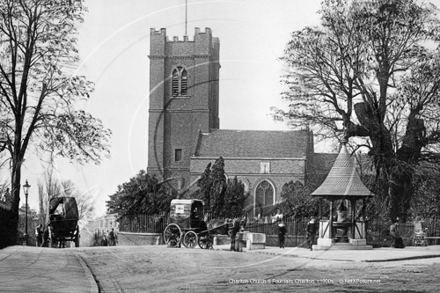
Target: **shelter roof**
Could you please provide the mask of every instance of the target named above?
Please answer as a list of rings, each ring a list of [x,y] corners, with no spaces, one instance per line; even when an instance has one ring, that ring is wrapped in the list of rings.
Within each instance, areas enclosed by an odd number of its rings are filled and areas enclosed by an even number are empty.
[[[325,180],[311,195],[314,196],[332,198],[361,198],[375,196],[362,182],[356,170],[354,158],[350,156],[344,143],[341,148],[340,152],[334,163],[334,164]]]

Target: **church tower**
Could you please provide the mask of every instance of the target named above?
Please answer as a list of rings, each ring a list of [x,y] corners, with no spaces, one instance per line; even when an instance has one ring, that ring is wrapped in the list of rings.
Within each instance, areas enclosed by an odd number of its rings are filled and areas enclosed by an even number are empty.
[[[195,28],[194,40],[190,41],[186,35],[181,41],[176,37],[169,41],[164,28],[158,31],[152,28],[150,32],[150,87],[148,165],[147,170],[149,174],[156,174],[162,180],[168,180],[172,186],[179,189],[187,187],[190,183],[190,159],[194,154],[200,131],[207,134],[213,129],[219,129],[219,52],[220,46],[219,39],[212,37],[211,29],[206,27],[203,33],[199,28]]]

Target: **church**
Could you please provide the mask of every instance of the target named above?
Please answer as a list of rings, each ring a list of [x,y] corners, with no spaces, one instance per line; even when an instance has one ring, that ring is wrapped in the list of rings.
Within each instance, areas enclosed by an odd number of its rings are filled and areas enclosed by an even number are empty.
[[[150,81],[148,166],[147,173],[155,174],[161,179],[180,191],[195,188],[195,184],[207,165],[222,156],[224,160],[226,176],[230,178],[236,177],[243,182],[249,195],[246,206],[253,216],[265,215],[272,211],[274,205],[281,201],[282,186],[289,181],[299,181],[304,184],[313,176],[326,177],[336,157],[336,154],[320,154],[314,152],[313,134],[310,130],[285,131],[228,130],[220,128],[219,110],[220,50],[220,40],[213,36],[211,29],[207,28],[203,31],[196,27],[192,41],[185,35],[181,41],[176,37],[169,39],[164,28],[156,31],[153,27],[150,32]]]

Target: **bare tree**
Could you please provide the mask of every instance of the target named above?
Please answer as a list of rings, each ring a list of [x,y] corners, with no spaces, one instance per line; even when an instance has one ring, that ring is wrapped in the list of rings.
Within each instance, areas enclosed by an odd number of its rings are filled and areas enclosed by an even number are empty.
[[[79,59],[76,44],[76,23],[82,21],[85,10],[82,0],[67,1],[63,0],[2,0],[0,4],[0,102],[2,114],[1,127],[6,138],[0,146],[0,150],[5,150],[11,167],[11,192],[13,196],[12,208],[14,215],[12,231],[16,231],[17,227],[21,174],[21,168],[30,145],[42,149],[56,149],[58,155],[82,162],[100,162],[102,154],[108,155],[109,151],[108,143],[111,133],[103,127],[101,121],[80,110],[75,110],[75,103],[80,99],[86,99],[93,89],[92,84],[83,76],[77,76],[73,70]],[[16,240],[14,235],[10,240],[10,244],[14,244]]]
[[[308,27],[293,33],[282,58],[288,66],[289,71],[284,80],[289,89],[283,96],[290,102],[289,111],[275,110],[275,117],[279,119],[287,118],[292,120],[294,125],[315,127],[322,137],[357,138],[351,140],[356,149],[362,147],[367,148],[373,162],[377,181],[376,192],[389,206],[390,218],[399,216],[406,220],[414,190],[413,179],[416,168],[422,161],[439,162],[440,122],[439,91],[440,81],[439,20],[436,16],[437,9],[432,5],[421,1],[405,0],[373,0],[361,1],[327,0],[322,3],[320,27]]]
[[[38,182],[40,210],[40,221],[45,224],[48,224],[49,204],[50,200],[53,198],[66,196],[75,198],[77,203],[79,221],[83,222],[91,219],[95,210],[93,198],[91,195],[86,192],[82,192],[71,180],[64,180],[60,181],[53,177],[53,173],[52,170],[48,170],[45,175],[44,182]]]
[[[77,201],[79,220],[82,221],[90,220],[92,217],[95,210],[94,201],[93,197],[89,193],[81,191],[78,188],[73,182],[69,180],[61,181],[61,185],[63,192],[63,196],[75,197],[76,201]]]

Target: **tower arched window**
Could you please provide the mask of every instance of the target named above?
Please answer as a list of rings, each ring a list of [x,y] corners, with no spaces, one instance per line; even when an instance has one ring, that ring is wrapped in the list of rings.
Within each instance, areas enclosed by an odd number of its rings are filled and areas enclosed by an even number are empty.
[[[172,96],[175,97],[181,96],[185,96],[187,95],[188,85],[188,74],[185,68],[184,68],[180,66],[173,70],[172,77]]]

